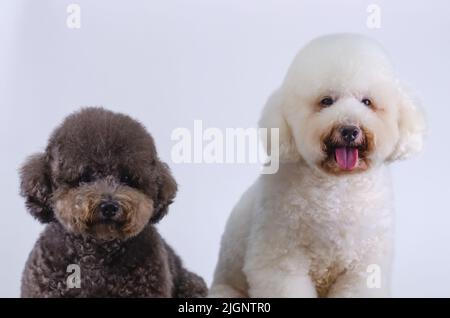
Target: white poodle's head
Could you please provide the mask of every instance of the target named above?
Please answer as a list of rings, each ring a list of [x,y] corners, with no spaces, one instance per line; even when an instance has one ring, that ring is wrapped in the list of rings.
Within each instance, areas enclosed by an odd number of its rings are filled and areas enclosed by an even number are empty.
[[[379,44],[372,40],[359,35],[347,34],[320,37],[307,44],[296,56],[281,87],[271,96],[263,112],[260,122],[260,127],[280,129],[280,160],[286,162],[303,160],[312,167],[333,174],[352,173],[364,171],[382,163],[404,158],[421,149],[424,121],[422,114],[402,89],[394,75],[388,57]]]

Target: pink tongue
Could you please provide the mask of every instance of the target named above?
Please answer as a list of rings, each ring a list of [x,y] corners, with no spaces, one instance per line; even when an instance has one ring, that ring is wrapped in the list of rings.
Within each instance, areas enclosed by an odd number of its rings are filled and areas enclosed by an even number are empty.
[[[357,148],[349,147],[340,147],[335,149],[335,155],[336,161],[339,167],[344,170],[351,170],[355,168],[357,164],[358,160],[358,150]]]

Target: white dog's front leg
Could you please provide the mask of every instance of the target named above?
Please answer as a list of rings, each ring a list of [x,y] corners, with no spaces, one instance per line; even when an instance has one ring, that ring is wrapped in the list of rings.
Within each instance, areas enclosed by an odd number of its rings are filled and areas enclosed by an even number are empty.
[[[273,298],[277,297],[284,298],[313,298],[317,297],[315,286],[309,274],[309,262],[304,256],[297,252],[292,254],[288,253],[282,256],[273,258],[273,250],[267,249],[265,252],[272,255],[269,257],[265,257],[264,253],[250,256],[247,261],[244,267],[244,271],[246,275],[249,286],[248,297],[257,298]]]
[[[342,274],[331,287],[327,297],[334,298],[363,298],[386,297],[390,297],[390,280],[389,265],[383,264],[379,262],[372,262],[370,263],[367,262],[360,264]]]
[[[268,269],[250,271],[248,275],[249,281],[249,297],[254,298],[313,298],[317,297],[316,291],[311,279],[307,273],[287,273],[280,270]]]

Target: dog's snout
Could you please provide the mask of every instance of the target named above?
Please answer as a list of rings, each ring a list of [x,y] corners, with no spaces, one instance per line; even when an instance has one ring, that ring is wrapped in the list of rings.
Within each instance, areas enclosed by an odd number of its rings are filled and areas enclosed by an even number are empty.
[[[342,136],[343,140],[349,143],[355,141],[358,137],[359,136],[361,131],[359,127],[351,125],[347,126],[343,126],[340,131]]]
[[[117,202],[110,200],[106,201],[105,201],[100,204],[100,210],[104,218],[113,218],[117,213],[119,209],[119,204],[118,206]]]

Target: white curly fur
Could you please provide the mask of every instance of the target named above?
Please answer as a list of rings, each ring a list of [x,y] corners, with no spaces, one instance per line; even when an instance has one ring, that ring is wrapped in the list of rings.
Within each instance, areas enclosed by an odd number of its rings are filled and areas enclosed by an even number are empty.
[[[376,42],[359,35],[338,34],[321,37],[312,41],[301,50],[293,62],[281,87],[270,98],[261,116],[260,127],[280,128],[280,169],[275,175],[262,175],[244,194],[230,215],[222,240],[219,259],[210,293],[211,297],[372,297],[389,295],[390,273],[392,254],[392,191],[387,163],[404,158],[421,149],[424,120],[420,111],[399,85],[386,54]],[[374,135],[374,146],[369,155],[370,168],[360,173],[334,175],[323,170],[318,163],[325,157],[322,147],[322,135],[337,124],[356,124],[363,126]],[[372,263],[380,267],[381,288],[372,288],[367,283],[369,276],[368,268]],[[326,95],[333,95],[336,99],[335,105],[317,110],[317,100]],[[369,97],[381,110],[375,111],[360,102],[362,97]]]

